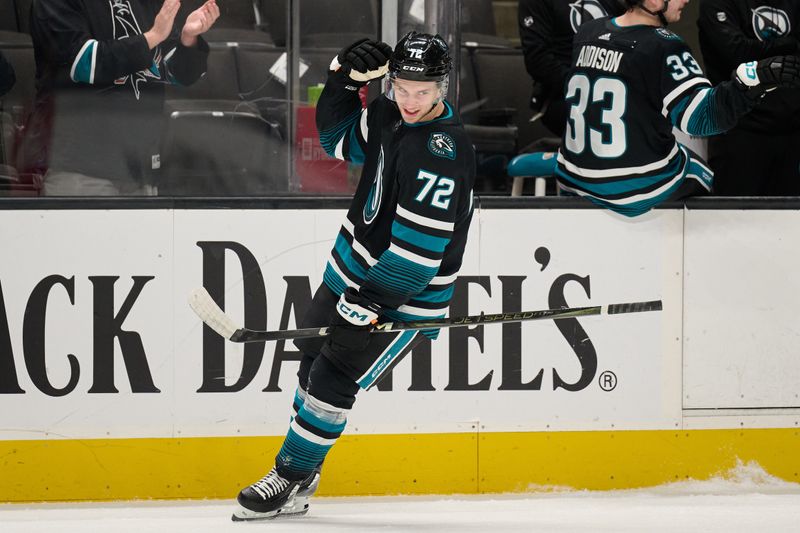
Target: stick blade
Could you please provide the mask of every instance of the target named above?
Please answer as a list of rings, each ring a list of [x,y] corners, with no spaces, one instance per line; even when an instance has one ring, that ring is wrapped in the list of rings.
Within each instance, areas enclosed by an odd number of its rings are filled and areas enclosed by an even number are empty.
[[[188,304],[199,318],[216,332],[225,338],[230,340],[239,328],[236,325],[219,307],[213,300],[205,288],[201,287],[191,290],[188,300]]]

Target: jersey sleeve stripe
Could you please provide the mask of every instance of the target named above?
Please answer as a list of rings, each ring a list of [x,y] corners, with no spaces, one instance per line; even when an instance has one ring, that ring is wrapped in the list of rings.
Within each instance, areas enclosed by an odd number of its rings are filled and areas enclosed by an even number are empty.
[[[366,269],[353,257],[351,245],[340,235],[337,238],[334,248],[333,255],[339,264],[355,277],[363,278],[366,274]]]
[[[353,278],[346,275],[336,263],[335,259],[333,259],[328,261],[328,266],[330,266],[332,273],[336,275],[336,278],[338,278],[345,287],[349,286],[355,288],[359,288],[361,284],[359,281]],[[338,283],[335,283],[336,279],[331,280],[338,286]],[[341,292],[339,291],[340,294],[344,289],[343,287]],[[332,290],[335,287],[331,286]]]
[[[669,110],[672,103],[677,100],[686,92],[696,85],[703,84],[710,87],[711,85],[708,79],[701,77],[696,77],[688,80],[677,87],[669,93],[666,96],[663,100],[662,115],[667,118]]]
[[[358,256],[361,261],[371,267],[372,266],[377,263],[377,259],[374,259],[369,253],[358,241],[354,239],[352,245],[353,253]]]
[[[357,288],[361,286],[356,284],[352,285],[348,284],[344,279],[344,278],[336,269],[333,265],[331,260],[327,262],[323,277],[323,281],[335,294],[342,294],[347,287],[350,286]]]
[[[456,272],[455,274],[440,276],[436,276],[430,281],[430,286],[437,286],[435,287],[445,286],[454,283],[458,276]]]
[[[436,261],[441,261],[444,255],[443,252],[435,252],[398,239],[393,236],[390,240],[390,249],[401,249],[404,251],[429,260]]]
[[[359,130],[355,126],[363,110],[359,109],[347,117],[340,123],[330,129],[320,132],[319,137],[320,143],[328,155],[340,159],[345,159],[349,156],[344,149],[344,139],[348,137],[348,133],[352,134],[352,129]]]
[[[688,134],[695,135],[710,135],[718,132],[715,127],[709,104],[709,99],[712,89],[706,88],[699,91],[691,100],[683,114],[680,124],[680,130]]]
[[[378,260],[372,256],[369,252],[354,236],[354,224],[348,219],[346,217],[340,230],[340,236],[346,240],[352,248],[353,257],[366,269],[377,263]]]
[[[410,221],[420,225],[447,231],[452,231],[454,228],[454,223],[426,217],[412,212],[399,205],[397,207],[396,213],[402,217]]]
[[[165,68],[165,77],[168,83],[174,85],[181,85],[179,81],[175,78],[171,71],[170,62],[175,53],[178,48],[172,48],[165,56],[163,61]]]
[[[356,164],[363,164],[365,160],[365,154],[358,137],[359,133],[359,128],[353,127],[350,132],[348,147],[348,152],[350,161]]]
[[[383,253],[379,262],[368,271],[366,279],[396,294],[415,295],[423,291],[437,272],[437,267],[422,264],[397,253],[390,248]],[[419,258],[427,261],[425,258]]]
[[[93,84],[95,79],[96,57],[98,41],[91,38],[85,42],[76,56],[71,68],[70,77],[74,82],[79,82]]]
[[[395,220],[392,225],[392,235],[398,239],[406,242],[418,247],[434,252],[443,253],[451,239],[429,235],[406,226]]]
[[[344,143],[345,137],[343,136],[338,142],[335,147],[333,155],[334,158],[342,160],[345,160],[344,149]]]
[[[366,141],[368,138],[368,130],[369,132],[368,123],[368,108],[363,110],[360,120],[360,128],[361,138]]]
[[[565,159],[560,150],[557,157],[558,162],[571,173],[586,178],[595,178],[624,177],[633,174],[643,174],[661,169],[669,163],[675,156],[678,152],[677,142],[666,157],[660,160],[644,165],[636,167],[632,167],[605,169],[585,169],[577,166]]]
[[[396,213],[395,220],[396,222],[401,224],[406,227],[431,236],[449,240],[454,235],[452,231],[436,229],[429,226],[416,223],[397,214]]]
[[[419,265],[437,270],[441,262],[441,258],[437,259],[434,259],[422,256],[399,246],[393,241],[388,250],[394,254],[403,258],[410,262],[415,263]]]

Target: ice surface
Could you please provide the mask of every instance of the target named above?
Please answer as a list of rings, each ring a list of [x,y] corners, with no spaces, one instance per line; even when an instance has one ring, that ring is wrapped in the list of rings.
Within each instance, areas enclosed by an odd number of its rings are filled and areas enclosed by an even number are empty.
[[[755,464],[741,465],[726,475],[705,481],[685,481],[647,489],[603,492],[575,491],[556,491],[510,495],[423,497],[318,498],[312,501],[311,512],[304,518],[234,524],[229,518],[235,505],[234,500],[218,501],[142,502],[52,504],[0,504],[0,530],[4,533],[153,533],[300,532],[397,532],[402,531],[425,532],[605,532],[718,532],[722,533],[781,532],[800,532],[800,485],[771,477]]]

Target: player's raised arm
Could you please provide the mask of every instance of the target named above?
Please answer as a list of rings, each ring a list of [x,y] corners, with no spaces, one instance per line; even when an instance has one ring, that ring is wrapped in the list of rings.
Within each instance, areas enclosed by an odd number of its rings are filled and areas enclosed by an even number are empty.
[[[317,105],[316,120],[322,146],[329,156],[358,163],[363,163],[365,155],[368,136],[368,110],[362,110],[358,91],[371,80],[381,78],[388,69],[388,63],[392,50],[388,44],[368,39],[361,39],[342,49],[332,61],[327,82]]]

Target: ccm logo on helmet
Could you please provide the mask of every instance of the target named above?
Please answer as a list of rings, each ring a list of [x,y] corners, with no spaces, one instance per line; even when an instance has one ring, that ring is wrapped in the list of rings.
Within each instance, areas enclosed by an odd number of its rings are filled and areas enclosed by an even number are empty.
[[[402,71],[403,70],[417,72],[423,71],[424,67],[408,65],[405,65],[401,66]]]

